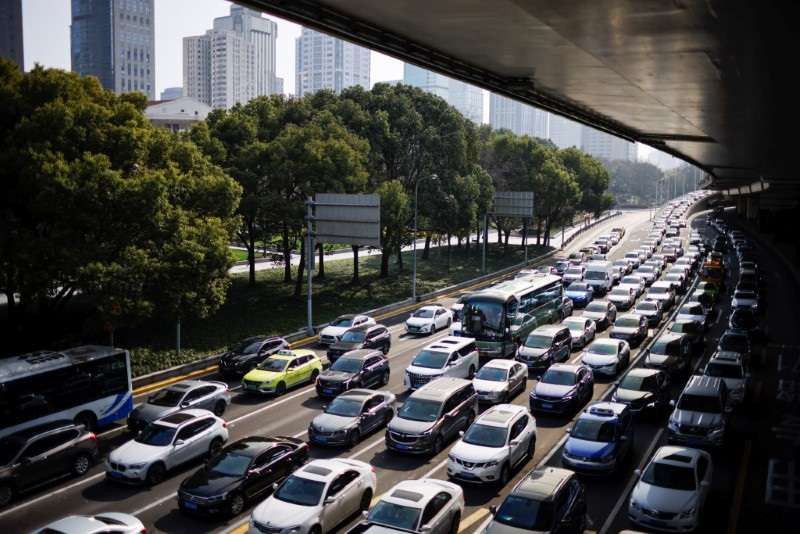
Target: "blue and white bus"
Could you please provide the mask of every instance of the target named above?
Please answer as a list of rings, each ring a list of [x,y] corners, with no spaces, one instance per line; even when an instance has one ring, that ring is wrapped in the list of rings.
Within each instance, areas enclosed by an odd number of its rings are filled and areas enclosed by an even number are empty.
[[[127,417],[133,408],[133,402],[130,357],[128,351],[110,347],[89,345],[58,352],[39,351],[0,360],[0,438],[26,428],[56,420],[72,420],[91,429],[104,426]]]

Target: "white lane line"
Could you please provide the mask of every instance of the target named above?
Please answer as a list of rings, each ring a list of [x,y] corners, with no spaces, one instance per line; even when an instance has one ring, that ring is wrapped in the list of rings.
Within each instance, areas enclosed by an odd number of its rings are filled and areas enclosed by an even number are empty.
[[[82,479],[72,484],[51,491],[45,494],[30,500],[18,504],[12,508],[0,512],[0,517],[19,511],[32,505],[68,491],[72,489],[104,477],[106,473],[102,472]]]
[[[365,447],[348,456],[347,455],[347,459],[354,459],[371,449],[372,449],[384,442],[386,438],[382,437]]]
[[[304,430],[292,436],[294,438],[299,438],[303,436],[307,433],[307,430]]]
[[[228,421],[228,425],[231,427],[244,420],[275,407],[279,406],[294,399],[315,391],[314,386],[309,386],[293,394],[278,401],[268,404],[248,413]]]
[[[493,520],[494,516],[490,513],[488,517],[473,531],[476,533],[481,533],[488,527],[489,523]]]
[[[138,509],[131,513],[132,515],[137,516],[168,501],[176,498],[176,493],[171,493],[143,507]]]
[[[447,465],[448,459],[446,456],[444,459],[424,474],[421,478],[429,478],[433,474]]]

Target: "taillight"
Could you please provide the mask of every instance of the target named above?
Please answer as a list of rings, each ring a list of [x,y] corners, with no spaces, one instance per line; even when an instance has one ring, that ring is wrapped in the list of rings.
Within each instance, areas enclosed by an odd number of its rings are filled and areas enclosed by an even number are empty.
[[[93,441],[97,441],[97,435],[94,433],[90,433],[88,437],[88,439],[92,440]]]
[[[142,528],[140,531],[140,534],[147,534],[147,530],[146,528]]]
[[[222,423],[223,428],[227,428],[228,426],[228,425],[227,421],[223,420]]]

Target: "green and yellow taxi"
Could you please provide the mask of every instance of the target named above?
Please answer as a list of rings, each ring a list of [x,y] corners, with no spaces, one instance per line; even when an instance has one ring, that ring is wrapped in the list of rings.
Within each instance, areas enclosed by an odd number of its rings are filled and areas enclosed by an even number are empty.
[[[287,388],[306,383],[314,383],[317,377],[322,370],[322,362],[313,351],[304,349],[296,350],[282,350],[266,359],[245,375],[242,380],[242,387],[244,392],[274,394],[279,395],[285,392]]]
[[[713,300],[716,301],[719,291],[717,285],[710,281],[700,281],[697,286],[697,290],[701,290],[710,295]]]

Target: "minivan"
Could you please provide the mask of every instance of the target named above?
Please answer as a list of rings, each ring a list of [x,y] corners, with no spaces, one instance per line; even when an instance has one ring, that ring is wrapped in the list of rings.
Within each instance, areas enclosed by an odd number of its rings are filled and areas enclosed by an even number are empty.
[[[526,365],[529,370],[546,370],[552,363],[565,361],[569,358],[572,348],[572,340],[569,327],[557,325],[543,325],[532,331],[517,350],[516,360]]]
[[[414,390],[418,389],[432,380],[445,376],[449,376],[472,379],[479,367],[479,354],[474,338],[454,336],[447,336],[421,349],[406,369],[404,375],[404,385],[407,389]]]
[[[710,376],[694,375],[688,381],[677,402],[671,400],[670,404],[674,407],[668,423],[668,442],[674,444],[682,444],[690,446],[699,446],[708,445],[717,446],[722,445],[726,429],[727,415],[730,411],[728,404],[728,391],[723,378]]]

